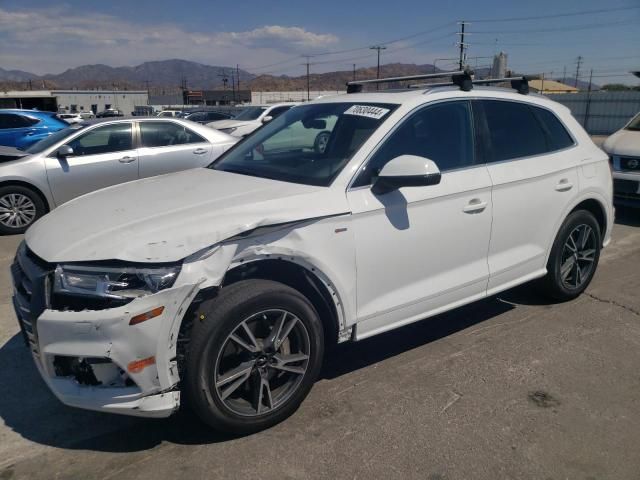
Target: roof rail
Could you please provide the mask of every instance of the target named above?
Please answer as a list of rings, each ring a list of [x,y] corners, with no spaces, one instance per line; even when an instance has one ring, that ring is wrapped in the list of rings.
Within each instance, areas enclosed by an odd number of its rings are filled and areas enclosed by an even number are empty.
[[[415,75],[396,77],[390,77],[366,80],[360,80],[347,82],[347,93],[357,93],[362,92],[364,84],[375,84],[415,80],[419,80],[450,77],[452,82],[446,85],[457,85],[462,89],[460,90],[468,91],[472,89],[472,79],[473,71],[469,69],[457,71]]]
[[[500,83],[510,82],[511,88],[515,89],[519,93],[525,95],[529,93],[529,88],[528,81],[540,78],[536,75],[529,75],[527,76],[505,77],[501,78],[481,79],[471,81],[472,85],[486,85]],[[451,86],[457,84],[454,82],[450,82],[446,83],[426,84],[417,84],[409,85],[409,88],[422,88],[429,87],[431,88],[445,86]]]

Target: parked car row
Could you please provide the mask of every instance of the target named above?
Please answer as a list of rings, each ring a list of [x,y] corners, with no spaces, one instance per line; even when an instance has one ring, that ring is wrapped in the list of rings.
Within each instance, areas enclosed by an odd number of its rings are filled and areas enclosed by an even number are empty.
[[[0,158],[4,159],[0,166],[0,234],[23,233],[35,220],[60,205],[80,195],[113,185],[138,179],[207,165],[236,142],[236,138],[190,121],[174,118],[139,118],[134,119],[102,119],[73,124],[61,129],[23,150],[9,149],[0,150]]]

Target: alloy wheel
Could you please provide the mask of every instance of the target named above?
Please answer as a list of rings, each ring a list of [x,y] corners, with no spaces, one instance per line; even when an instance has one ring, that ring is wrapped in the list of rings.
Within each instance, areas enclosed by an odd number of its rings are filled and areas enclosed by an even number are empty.
[[[565,287],[571,290],[579,289],[590,278],[593,268],[597,249],[595,233],[590,225],[582,224],[574,228],[568,237],[564,245],[561,258],[560,277]]]
[[[10,228],[22,228],[32,223],[36,216],[36,207],[33,201],[27,196],[20,193],[10,193],[0,197],[0,224]]]
[[[226,339],[217,357],[214,374],[214,383],[217,396],[229,410],[236,414],[244,416],[256,416],[269,413],[286,403],[299,387],[307,370],[310,354],[310,345],[309,334],[303,322],[293,313],[280,309],[271,309],[254,314],[240,323]]]

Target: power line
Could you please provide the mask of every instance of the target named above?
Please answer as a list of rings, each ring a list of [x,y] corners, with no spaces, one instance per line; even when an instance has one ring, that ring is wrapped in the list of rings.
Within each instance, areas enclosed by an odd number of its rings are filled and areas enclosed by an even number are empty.
[[[613,26],[637,24],[637,21],[633,20],[621,20],[623,21],[607,22],[603,22],[588,24],[540,29],[524,29],[516,30],[494,31],[474,31],[473,34],[488,34],[495,35],[533,33],[546,33],[558,31],[562,32],[601,28],[607,28]]]
[[[639,5],[631,6],[622,7],[580,11],[555,14],[544,15],[524,17],[499,18],[489,19],[476,19],[470,21],[475,23],[504,22],[535,20],[576,16],[621,11],[625,11],[635,9],[640,9]]]

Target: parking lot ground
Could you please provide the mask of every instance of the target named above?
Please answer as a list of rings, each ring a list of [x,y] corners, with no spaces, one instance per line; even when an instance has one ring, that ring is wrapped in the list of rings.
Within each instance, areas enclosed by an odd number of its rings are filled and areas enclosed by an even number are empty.
[[[612,245],[603,252],[597,276],[585,295],[565,304],[550,304],[539,298],[529,285],[356,344],[339,346],[328,358],[321,378],[295,416],[268,431],[242,438],[226,437],[203,427],[187,412],[165,420],[142,420],[74,410],[61,405],[43,385],[22,342],[10,307],[8,265],[20,238],[0,237],[0,479],[81,479],[242,478],[281,479],[305,478],[528,479],[638,479],[640,474],[640,270],[640,213],[620,210]]]

